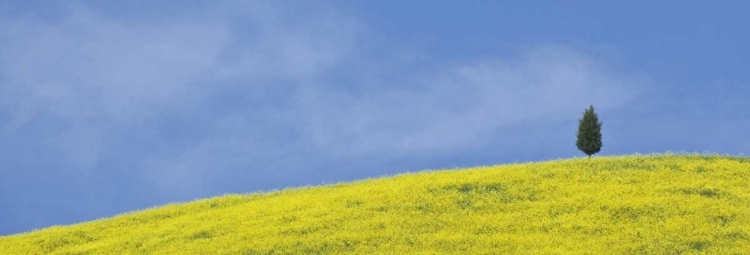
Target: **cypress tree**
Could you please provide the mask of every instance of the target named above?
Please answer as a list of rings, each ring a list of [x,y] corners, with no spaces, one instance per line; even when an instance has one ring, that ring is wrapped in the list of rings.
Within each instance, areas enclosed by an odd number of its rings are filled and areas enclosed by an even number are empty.
[[[583,113],[583,118],[579,120],[579,128],[577,134],[577,140],[576,145],[578,149],[587,154],[589,158],[594,154],[600,152],[602,145],[601,127],[602,123],[598,121],[598,116],[594,111],[593,104]]]

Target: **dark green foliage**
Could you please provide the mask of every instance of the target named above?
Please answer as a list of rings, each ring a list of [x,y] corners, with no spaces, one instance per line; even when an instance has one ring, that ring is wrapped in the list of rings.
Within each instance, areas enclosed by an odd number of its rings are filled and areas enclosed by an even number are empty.
[[[200,239],[211,238],[212,236],[213,235],[209,232],[204,230],[205,231],[200,231],[193,234],[188,238],[192,240]]]
[[[702,241],[697,241],[699,242],[694,242],[690,243],[691,248],[693,248],[695,250],[701,251],[705,249],[708,245],[707,243]]]
[[[577,134],[577,140],[576,144],[577,148],[589,156],[599,152],[602,146],[602,140],[601,129],[602,123],[598,121],[598,117],[594,110],[593,105],[583,113],[583,118],[579,120],[579,128]]]

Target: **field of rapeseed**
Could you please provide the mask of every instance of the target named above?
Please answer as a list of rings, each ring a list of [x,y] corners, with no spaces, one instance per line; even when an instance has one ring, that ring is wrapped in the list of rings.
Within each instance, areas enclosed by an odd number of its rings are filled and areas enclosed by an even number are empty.
[[[541,162],[413,173],[355,182],[243,195],[231,195],[181,204],[176,204],[70,226],[55,227],[0,238],[0,254],[318,254],[341,253],[372,254],[649,254],[750,254],[750,158],[698,155],[666,155],[582,158]]]

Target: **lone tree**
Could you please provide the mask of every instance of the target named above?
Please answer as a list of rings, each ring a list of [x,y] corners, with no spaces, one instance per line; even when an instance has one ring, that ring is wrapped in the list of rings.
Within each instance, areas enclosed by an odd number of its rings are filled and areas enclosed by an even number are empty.
[[[601,127],[602,123],[598,121],[597,115],[594,111],[593,104],[583,113],[583,118],[579,120],[579,128],[577,134],[577,140],[576,145],[578,149],[587,154],[589,158],[594,154],[599,152],[602,146],[602,142]]]

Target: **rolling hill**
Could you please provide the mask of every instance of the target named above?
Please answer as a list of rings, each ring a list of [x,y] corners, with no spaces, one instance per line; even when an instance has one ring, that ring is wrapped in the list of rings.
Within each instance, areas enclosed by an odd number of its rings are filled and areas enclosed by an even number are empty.
[[[165,206],[68,226],[57,226],[25,233],[0,237],[0,254],[363,254],[700,254],[750,254],[750,158],[713,155],[658,154],[568,159],[540,162],[421,172],[321,186],[293,188],[262,193],[230,195]]]

